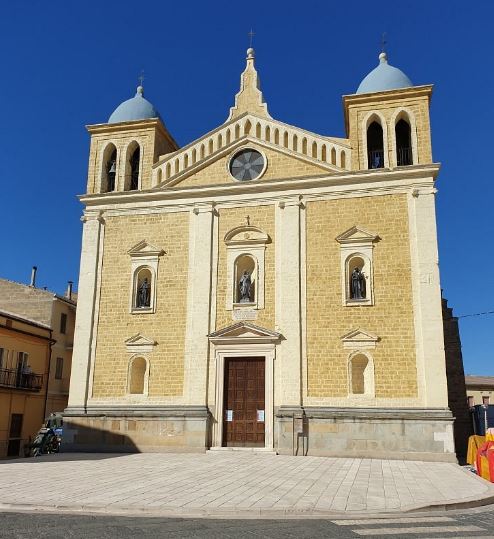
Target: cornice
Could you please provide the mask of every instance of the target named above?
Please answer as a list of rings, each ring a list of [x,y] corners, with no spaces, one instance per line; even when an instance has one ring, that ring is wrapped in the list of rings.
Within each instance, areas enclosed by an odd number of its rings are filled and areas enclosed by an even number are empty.
[[[433,85],[423,85],[419,86],[414,86],[406,88],[396,89],[378,92],[342,95],[343,104],[360,104],[365,103],[380,102],[411,97],[420,97],[425,96],[430,99],[433,91]]]
[[[248,182],[199,186],[179,187],[172,187],[161,190],[152,189],[144,191],[130,191],[92,194],[79,196],[80,201],[88,207],[104,206],[110,208],[116,204],[127,204],[149,203],[155,201],[160,201],[173,203],[179,200],[184,201],[202,199],[211,201],[218,197],[236,197],[242,195],[261,195],[277,198],[283,193],[292,192],[298,193],[315,188],[344,187],[346,191],[367,189],[367,184],[374,183],[380,183],[384,187],[389,183],[401,181],[407,186],[415,180],[419,183],[433,184],[440,169],[440,164],[435,164],[400,167],[393,169],[378,169],[293,178],[285,178],[274,180],[262,180]]]
[[[123,132],[131,132],[140,131],[148,129],[154,129],[158,131],[169,140],[174,147],[176,151],[180,149],[178,143],[177,143],[159,118],[133,121],[115,123],[111,124],[106,123],[86,125],[87,131],[92,135],[98,135],[102,134],[104,135]]]

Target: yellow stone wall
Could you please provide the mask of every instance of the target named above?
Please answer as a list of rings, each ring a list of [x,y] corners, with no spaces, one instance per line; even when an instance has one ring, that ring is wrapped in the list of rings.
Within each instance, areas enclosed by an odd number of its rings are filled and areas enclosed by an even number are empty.
[[[246,216],[250,216],[250,224],[261,229],[269,235],[271,242],[266,246],[265,257],[265,308],[258,311],[258,318],[252,323],[270,329],[274,329],[275,313],[275,251],[275,228],[274,205],[265,206],[219,209],[219,238],[217,292],[216,330],[217,330],[237,322],[232,320],[232,311],[226,311],[227,271],[227,249],[224,240],[225,234],[235,227],[246,224]]]
[[[117,148],[117,175],[122,179],[125,172],[125,167],[127,156],[127,148],[134,141],[139,143],[141,151],[141,190],[151,189],[152,166],[157,161],[159,156],[174,150],[169,139],[165,135],[162,130],[153,125],[136,129],[136,127],[131,125],[126,129],[118,128],[113,128],[111,123],[100,132],[94,133],[91,138],[88,172],[87,194],[100,193],[102,155],[108,143],[112,142]]]
[[[392,398],[416,397],[417,393],[417,380],[412,298],[411,269],[406,195],[390,195],[311,202],[307,203],[307,321],[308,391],[310,397],[345,397],[348,392],[347,366],[350,350],[344,349],[341,337],[357,327],[370,332],[381,338],[374,350],[370,350],[375,366],[375,397]],[[382,239],[375,245],[373,254],[375,306],[342,306],[340,266],[340,245],[334,238],[356,224],[378,235]]]
[[[286,154],[249,143],[247,147],[257,149],[266,156],[268,163],[267,170],[259,181],[268,180],[326,174],[329,173],[327,169],[297,158],[286,155]],[[231,155],[239,151],[239,147],[234,152],[225,156],[210,164],[205,168],[179,182],[180,187],[187,187],[220,184],[236,184],[237,182],[230,174],[228,170],[228,165]]]
[[[124,341],[139,332],[159,343],[150,355],[149,397],[182,395],[183,386],[184,352],[186,317],[188,258],[188,233],[189,213],[183,212],[155,215],[146,215],[122,217],[110,217],[106,219],[99,319],[95,362],[93,398],[124,396],[126,392],[128,363],[130,355],[126,350]],[[131,259],[127,251],[143,239],[156,247],[164,249],[166,254],[160,257],[157,281],[156,312],[152,314],[129,314],[129,300],[131,276]]]
[[[430,131],[429,104],[427,96],[423,95],[419,97],[412,96],[407,98],[399,91],[396,97],[391,96],[377,100],[372,95],[366,103],[359,102],[349,105],[348,117],[349,121],[350,141],[353,148],[362,150],[362,140],[366,137],[364,121],[365,116],[371,111],[379,112],[385,118],[388,130],[387,146],[388,156],[395,152],[391,130],[395,128],[391,119],[398,109],[405,108],[412,113],[416,123],[417,143],[417,155],[413,157],[419,161],[414,164],[427,164],[432,162],[432,153]],[[367,169],[367,160],[357,151],[352,151],[352,170]]]

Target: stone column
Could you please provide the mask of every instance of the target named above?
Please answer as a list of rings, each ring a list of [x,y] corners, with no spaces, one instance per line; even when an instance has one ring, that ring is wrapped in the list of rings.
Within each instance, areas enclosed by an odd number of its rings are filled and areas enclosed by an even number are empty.
[[[185,345],[185,365],[184,396],[186,405],[206,405],[209,344],[208,335],[211,331],[211,298],[214,206],[212,203],[195,206],[190,214],[189,237],[189,257],[188,276],[187,315]]]
[[[68,406],[71,411],[84,413],[88,398],[88,390],[90,383],[89,377],[91,365],[92,348],[96,305],[98,294],[98,280],[102,254],[100,246],[104,233],[104,221],[100,214],[85,216],[81,219],[84,223],[83,230],[77,305],[74,340]]]
[[[275,402],[284,407],[299,407],[301,403],[301,266],[300,229],[301,223],[300,214],[302,203],[296,198],[280,202],[276,210],[276,328],[284,338],[278,348],[276,360],[276,387],[279,392]]]
[[[410,239],[411,250],[415,329],[417,346],[417,364],[419,395],[425,407],[438,408],[447,408],[448,404],[444,346],[440,280],[439,274],[437,238],[435,210],[435,188],[421,191],[415,190],[409,197]]]

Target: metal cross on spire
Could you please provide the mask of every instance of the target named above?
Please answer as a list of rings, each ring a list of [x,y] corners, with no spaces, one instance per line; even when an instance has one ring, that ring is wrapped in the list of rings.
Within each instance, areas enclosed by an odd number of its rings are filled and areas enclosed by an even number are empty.
[[[381,44],[382,52],[386,52],[386,47],[387,43],[386,36],[386,32],[383,32],[382,35],[381,40]]]
[[[253,42],[253,37],[255,34],[251,28],[250,32],[248,33],[249,39],[249,48],[252,48]]]
[[[139,85],[142,86],[143,86],[144,76],[144,70],[141,70],[141,72],[138,78],[139,82]]]

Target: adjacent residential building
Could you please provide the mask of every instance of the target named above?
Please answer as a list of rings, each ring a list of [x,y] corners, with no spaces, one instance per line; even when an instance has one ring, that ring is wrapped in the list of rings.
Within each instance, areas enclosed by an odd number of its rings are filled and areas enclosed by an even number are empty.
[[[163,118],[138,86],[136,96],[119,105],[106,122],[88,127],[91,138],[87,192],[81,199],[85,206],[78,307],[69,405],[65,412],[64,450],[151,451],[249,448],[290,454],[304,451],[316,455],[455,460],[452,416],[448,403],[435,213],[435,183],[440,167],[432,158],[429,112],[432,85],[414,85],[403,72],[389,64],[385,52],[354,93],[343,96],[345,138],[315,133],[272,118],[260,88],[253,49],[249,48],[239,90],[224,124],[180,148],[165,125],[166,105]]]
[[[468,405],[471,407],[480,404],[488,405],[489,404],[494,404],[494,376],[487,376],[467,375],[465,377],[466,393],[468,401]]]
[[[23,455],[23,447],[42,425],[44,418],[53,412],[61,412],[67,407],[72,354],[76,301],[69,284],[66,296],[60,296],[47,290],[35,288],[34,272],[30,286],[0,278],[0,457]]]

